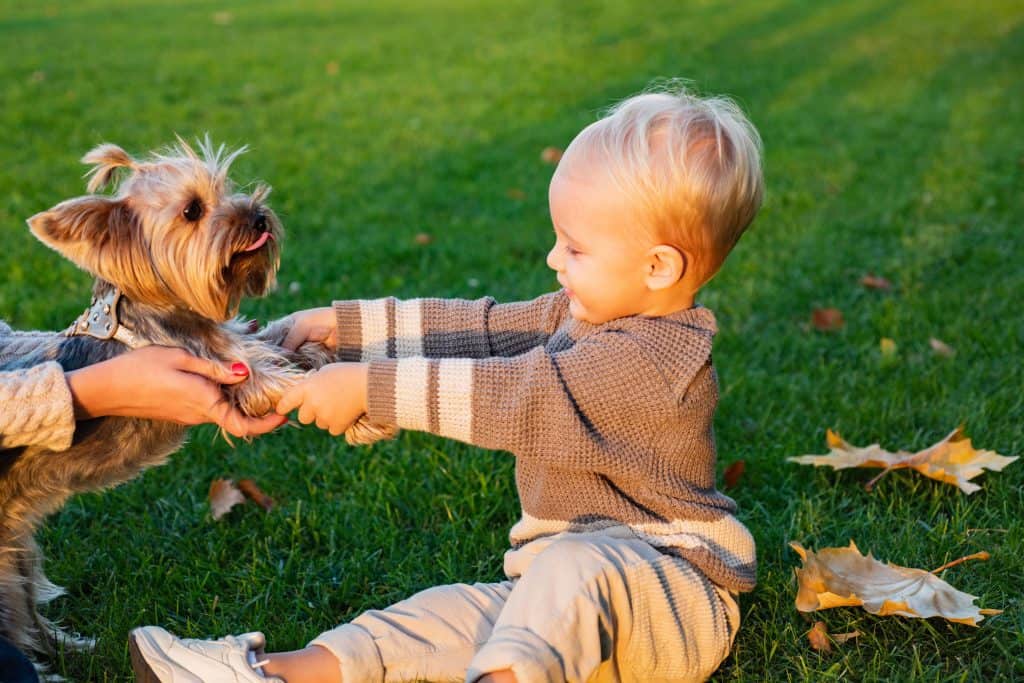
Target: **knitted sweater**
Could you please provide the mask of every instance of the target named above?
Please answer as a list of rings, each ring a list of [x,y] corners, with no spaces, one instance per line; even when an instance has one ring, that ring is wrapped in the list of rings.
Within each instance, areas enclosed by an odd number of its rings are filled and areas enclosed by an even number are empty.
[[[61,366],[51,361],[30,368],[10,371],[0,371],[0,450],[32,445],[59,451],[70,447],[75,427],[72,397]],[[4,323],[0,321],[0,365],[37,348],[46,337],[52,337],[54,333],[32,332],[14,332]]]
[[[712,337],[717,330],[712,312],[700,306],[661,317],[628,316],[596,326],[572,319],[564,291],[523,302],[496,305],[495,300],[387,299],[335,302],[340,360],[369,362],[368,415],[373,422],[434,433],[486,448],[509,451],[516,456],[516,482],[523,514],[509,534],[514,548],[539,537],[566,532],[595,532],[636,536],[658,548],[691,561],[714,582],[733,591],[750,591],[755,585],[755,546],[750,532],[734,517],[735,502],[715,489],[715,447],[712,422],[719,392],[711,358]]]

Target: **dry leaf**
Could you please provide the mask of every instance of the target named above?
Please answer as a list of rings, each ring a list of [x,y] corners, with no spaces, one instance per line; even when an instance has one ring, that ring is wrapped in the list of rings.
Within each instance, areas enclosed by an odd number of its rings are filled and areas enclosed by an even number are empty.
[[[789,545],[800,555],[804,567],[795,570],[798,580],[797,609],[806,612],[842,606],[861,606],[870,613],[882,616],[895,615],[920,618],[941,617],[954,622],[975,626],[987,615],[1000,614],[1001,610],[978,609],[974,604],[976,597],[957,590],[930,572],[877,561],[870,554],[863,556],[852,539],[848,548],[827,548],[815,553],[794,542]]]
[[[826,625],[821,621],[817,621],[807,634],[811,647],[816,651],[829,653],[832,650],[831,643],[829,639]]]
[[[562,150],[558,148],[549,146],[544,148],[541,153],[541,160],[546,163],[553,164],[557,164],[560,160],[563,154]]]
[[[844,321],[842,313],[839,309],[833,308],[817,308],[812,311],[812,316],[811,321],[814,328],[820,331],[832,331],[837,330],[843,327]]]
[[[244,496],[268,512],[274,507],[274,500],[261,490],[254,480],[250,479],[243,479],[238,482],[238,488]]]
[[[861,633],[855,630],[855,631],[846,633],[838,634],[831,634],[831,638],[834,642],[838,644],[842,644],[847,642],[852,639],[857,638]]]
[[[214,520],[218,520],[226,514],[236,505],[244,502],[245,499],[241,491],[237,488],[232,480],[223,478],[212,481],[209,489],[208,498]]]
[[[725,488],[730,489],[736,487],[745,471],[745,461],[741,460],[738,460],[729,465],[725,470],[723,476]]]
[[[929,343],[932,349],[935,354],[944,357],[952,357],[956,353],[954,349],[939,339],[933,337],[929,339]]]
[[[340,70],[339,63],[336,61],[329,61],[325,66],[325,73],[330,76],[333,76],[338,74]]]
[[[887,291],[891,290],[891,282],[883,277],[875,276],[871,274],[866,274],[861,278],[860,282],[865,288]]]
[[[414,242],[418,245],[423,246],[427,245],[431,243],[433,239],[431,235],[427,233],[422,232],[416,234],[414,238]]]
[[[791,462],[819,466],[828,465],[837,470],[855,467],[870,467],[883,468],[883,474],[895,469],[911,468],[928,477],[958,486],[962,491],[969,494],[979,490],[980,486],[969,481],[986,470],[1000,471],[1018,458],[1014,456],[1003,456],[991,451],[974,449],[969,438],[965,437],[962,425],[936,444],[916,453],[901,451],[894,453],[884,450],[877,444],[861,447],[851,446],[831,430],[827,430],[827,440],[831,453],[824,455],[805,455],[786,458]],[[882,475],[878,476],[866,485],[869,489]]]
[[[519,201],[523,200],[526,196],[524,191],[518,188],[509,188],[506,192],[506,196],[511,199]]]
[[[883,357],[889,358],[895,355],[897,348],[896,342],[893,339],[884,337],[880,339],[880,350]]]

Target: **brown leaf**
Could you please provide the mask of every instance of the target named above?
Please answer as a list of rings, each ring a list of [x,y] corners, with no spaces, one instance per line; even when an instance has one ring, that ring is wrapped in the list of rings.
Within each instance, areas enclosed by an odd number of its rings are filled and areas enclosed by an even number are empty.
[[[820,331],[834,331],[842,328],[844,324],[842,312],[836,308],[815,308],[812,312],[811,321],[814,328]]]
[[[863,556],[852,539],[848,548],[825,548],[817,553],[803,548],[799,543],[791,542],[790,546],[799,554],[803,562],[803,567],[795,570],[798,581],[797,609],[806,612],[842,606],[861,606],[870,613],[882,616],[895,615],[918,618],[941,617],[954,622],[976,626],[986,615],[997,614],[1002,610],[983,610],[974,605],[976,597],[957,590],[930,572],[877,561],[870,554]]]
[[[522,189],[516,188],[509,188],[506,192],[507,197],[514,200],[520,201],[526,198],[525,192]]]
[[[423,246],[427,245],[431,243],[433,239],[431,235],[427,233],[422,232],[416,234],[414,238],[414,242],[418,245]]]
[[[208,494],[208,499],[214,520],[218,520],[226,514],[236,505],[245,501],[245,499],[241,491],[237,488],[232,480],[220,478],[211,482]]]
[[[731,489],[736,487],[745,472],[745,461],[739,460],[730,464],[725,470],[723,475],[724,483],[726,489]]]
[[[562,157],[563,151],[556,147],[549,146],[544,148],[541,153],[541,160],[546,163],[553,164],[557,164]]]
[[[340,70],[339,63],[336,61],[329,61],[325,66],[325,73],[330,76],[333,76],[338,74]]]
[[[828,653],[833,649],[830,642],[826,625],[821,621],[816,621],[807,634],[811,647],[816,651]]]
[[[838,644],[842,644],[861,635],[860,631],[856,631],[846,633],[838,634],[831,634],[831,638],[834,642]]]
[[[885,358],[891,358],[896,354],[897,348],[896,342],[890,338],[884,337],[880,339],[880,351],[884,359]]]
[[[238,482],[238,488],[244,496],[268,512],[274,507],[274,500],[261,490],[257,484],[251,479],[243,479]]]
[[[883,474],[895,469],[910,468],[930,478],[956,485],[964,492],[969,494],[979,490],[980,486],[969,481],[986,470],[999,471],[1019,458],[1003,456],[991,451],[974,449],[969,438],[964,435],[962,426],[937,443],[916,453],[901,451],[894,453],[886,451],[876,444],[858,448],[847,443],[831,430],[827,430],[827,440],[831,453],[824,455],[804,455],[786,458],[789,462],[818,466],[830,466],[836,470],[854,467],[869,467],[884,468]],[[868,484],[873,485],[880,476]]]
[[[940,356],[949,358],[955,355],[956,351],[951,347],[939,339],[933,337],[929,339],[929,343],[934,353]]]
[[[890,281],[883,277],[873,275],[869,273],[863,276],[860,281],[861,285],[867,288],[876,290],[889,291],[892,286]]]

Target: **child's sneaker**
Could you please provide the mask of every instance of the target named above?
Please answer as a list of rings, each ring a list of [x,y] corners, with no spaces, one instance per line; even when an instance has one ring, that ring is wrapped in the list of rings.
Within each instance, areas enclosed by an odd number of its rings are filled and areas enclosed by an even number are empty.
[[[138,683],[238,683],[275,681],[283,683],[282,679],[265,677],[259,670],[265,663],[259,661],[266,643],[264,635],[259,632],[227,637],[216,640],[180,639],[160,627],[147,626],[134,629],[129,636],[131,659]]]

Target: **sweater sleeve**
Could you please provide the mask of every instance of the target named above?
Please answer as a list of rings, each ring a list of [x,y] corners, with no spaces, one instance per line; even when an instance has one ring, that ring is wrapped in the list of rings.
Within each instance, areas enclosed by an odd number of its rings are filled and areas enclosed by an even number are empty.
[[[369,370],[368,414],[372,421],[430,432],[481,446],[545,459],[550,465],[567,469],[616,473],[625,465],[619,461],[623,444],[649,444],[656,427],[664,421],[675,403],[670,387],[656,364],[629,334],[621,331],[605,331],[582,340],[564,351],[551,351],[541,346],[519,356],[478,359],[438,359],[418,358],[372,361]]]
[[[70,447],[75,427],[72,397],[61,366],[53,361],[26,369],[0,373],[0,449],[32,445],[40,446],[54,450],[64,450]]]
[[[368,361],[377,359],[421,357],[434,358],[480,358],[515,355],[545,343],[567,314],[568,303],[562,292],[555,292],[530,301],[499,304],[489,297],[473,300],[429,298],[402,300],[391,297],[373,300],[338,301],[334,303],[338,332],[338,358],[349,361]]]

